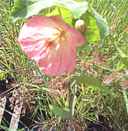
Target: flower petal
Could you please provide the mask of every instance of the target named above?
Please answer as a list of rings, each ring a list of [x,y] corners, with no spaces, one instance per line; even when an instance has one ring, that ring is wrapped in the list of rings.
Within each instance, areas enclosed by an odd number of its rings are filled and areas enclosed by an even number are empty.
[[[26,53],[29,58],[35,60],[40,69],[48,75],[53,76],[57,75],[61,75],[65,73],[69,73],[73,71],[75,67],[76,61],[75,62],[76,56],[76,47],[83,44],[84,42],[84,37],[81,35],[82,34],[69,26],[58,16],[53,16],[49,17],[43,16],[33,16],[24,24],[20,32],[18,40],[20,45],[21,45],[22,50]]]
[[[72,28],[69,28],[68,31],[70,32],[70,36],[68,38],[68,43],[72,45],[73,46],[79,47],[80,46],[84,44],[85,40],[85,39],[80,32]]]
[[[65,73],[69,73],[73,71],[75,67],[76,51],[74,47],[71,51],[71,48],[67,47],[61,46],[59,50],[58,48],[58,51],[53,51],[53,49],[49,51],[49,54],[44,58],[40,59],[39,63],[38,64],[41,70],[45,72],[45,74],[52,76],[61,75]]]

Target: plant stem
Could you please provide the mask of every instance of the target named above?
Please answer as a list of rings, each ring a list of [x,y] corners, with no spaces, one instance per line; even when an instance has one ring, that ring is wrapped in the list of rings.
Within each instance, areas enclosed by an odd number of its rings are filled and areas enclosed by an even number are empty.
[[[123,90],[124,101],[125,101],[127,113],[128,113],[128,99],[126,90]]]

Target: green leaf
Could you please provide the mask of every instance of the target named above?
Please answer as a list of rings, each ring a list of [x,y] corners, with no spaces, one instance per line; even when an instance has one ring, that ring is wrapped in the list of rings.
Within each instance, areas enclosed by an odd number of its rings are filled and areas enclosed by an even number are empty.
[[[6,79],[8,72],[0,70],[0,80],[2,80]]]
[[[121,58],[121,62],[126,66],[127,69],[128,65],[128,57],[126,53],[115,43],[115,46]]]
[[[126,58],[121,58],[121,62],[125,65],[126,68],[128,68],[128,57]]]
[[[61,4],[65,7],[71,11],[75,19],[76,18],[77,19],[81,17],[82,15],[83,14],[87,11],[88,7],[88,3],[85,1],[81,2],[77,2],[72,0],[59,0],[58,3],[59,4]]]
[[[117,65],[116,63],[116,70],[119,71],[123,70],[125,68],[125,64],[121,61],[118,61]]]
[[[124,101],[125,101],[127,113],[128,113],[128,98],[127,93],[124,89],[123,91]]]
[[[27,13],[28,1],[29,0],[15,0],[15,4],[13,8],[12,7],[12,11],[11,14],[14,20],[18,20],[17,19],[25,17]]]
[[[52,0],[39,0],[33,4],[28,6],[28,11],[26,15],[26,19],[27,18],[31,16],[39,14],[40,11],[47,8],[51,7],[55,5],[55,0],[50,1]]]
[[[108,96],[106,95],[112,94],[113,90],[112,92],[113,89],[106,87],[103,85],[101,80],[97,78],[92,75],[82,74],[79,75],[81,76],[75,76],[75,80],[79,83],[77,84],[84,84],[86,88],[87,87],[91,92],[96,92],[96,91],[100,92],[103,96]]]
[[[98,27],[97,24],[95,17],[89,12],[86,12],[83,16],[82,18],[85,22],[86,27],[85,36],[88,43],[98,43],[98,42],[100,39],[100,32]]]
[[[43,11],[42,14],[44,14],[46,16],[62,16],[63,20],[70,25],[73,26],[73,16],[71,12],[69,12],[71,11],[63,7],[59,7],[55,6],[54,8],[48,9],[51,11],[45,11],[47,12]]]
[[[88,6],[87,2],[83,1],[85,2],[76,2],[72,0],[51,0],[53,1],[49,0],[37,0],[39,1],[33,0],[16,0],[15,5],[12,12],[12,15],[14,19],[23,18],[27,18],[34,15],[38,15],[42,10],[55,6],[59,7],[63,7],[69,10],[72,14],[74,18],[80,18],[82,14],[86,12],[88,8]],[[63,13],[62,16],[64,15]]]
[[[50,105],[50,109],[53,113],[55,116],[60,117],[64,119],[69,117],[69,112],[71,111],[67,108],[61,108],[55,105]]]
[[[119,53],[119,55],[123,58],[128,58],[128,57],[124,52],[124,51],[120,49],[118,45],[116,43],[114,44],[116,48]]]
[[[101,39],[102,39],[108,35],[109,35],[109,27],[105,19],[97,12],[95,12],[97,11],[93,9],[93,13],[96,19],[97,24],[100,30]]]
[[[75,76],[75,78],[77,81],[77,82],[81,84],[82,83],[88,86],[92,86],[96,88],[101,87],[101,81],[91,75],[81,74],[79,75],[81,76]]]

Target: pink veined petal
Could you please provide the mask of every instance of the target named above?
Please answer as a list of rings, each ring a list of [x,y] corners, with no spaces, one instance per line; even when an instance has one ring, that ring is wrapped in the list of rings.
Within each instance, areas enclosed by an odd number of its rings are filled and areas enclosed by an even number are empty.
[[[22,49],[29,57],[30,59],[33,55],[37,55],[35,54],[38,53],[47,46],[44,44],[46,43],[45,40],[40,40],[28,39],[24,39],[26,40],[22,40],[20,41],[21,45],[20,43]]]
[[[27,26],[36,27],[37,28],[38,26],[40,30],[42,27],[51,27],[58,28],[56,27],[62,28],[60,27],[64,28],[63,27],[66,29],[71,27],[67,25],[60,16],[48,16],[50,17],[44,16],[34,16],[30,18],[27,23]]]
[[[45,72],[45,74],[52,76],[61,75],[65,73],[70,73],[74,70],[76,61],[75,62],[76,56],[76,50],[74,47],[72,50],[68,47],[62,47],[61,45],[60,49],[57,50],[59,51],[53,52],[53,50],[51,50],[46,58],[40,59],[39,63],[38,64],[41,70]]]
[[[68,38],[68,43],[72,45],[70,46],[74,46],[78,47],[84,44],[85,40],[85,39],[82,34],[78,31],[72,28],[70,28],[67,30],[71,33],[68,34],[70,34]]]
[[[27,21],[23,26],[20,32],[18,40],[19,41],[27,39],[30,39],[35,38],[35,34],[37,37],[37,34],[42,34],[42,32],[44,28],[44,27],[49,26],[47,27],[52,27],[53,29],[53,25],[54,26],[52,21],[49,17],[41,16],[34,16],[29,19]]]

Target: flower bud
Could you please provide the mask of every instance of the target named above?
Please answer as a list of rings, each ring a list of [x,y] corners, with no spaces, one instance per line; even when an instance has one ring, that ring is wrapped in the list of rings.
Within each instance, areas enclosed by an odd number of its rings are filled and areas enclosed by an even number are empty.
[[[85,24],[84,20],[78,19],[80,20],[77,20],[75,24],[75,28],[79,31],[83,33],[84,31],[85,33]]]

